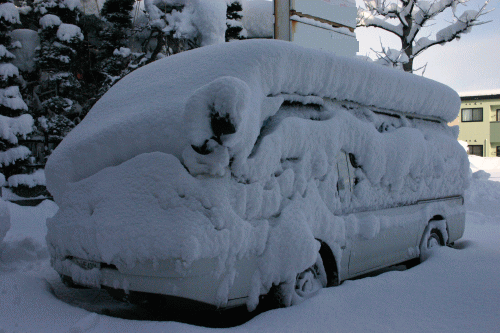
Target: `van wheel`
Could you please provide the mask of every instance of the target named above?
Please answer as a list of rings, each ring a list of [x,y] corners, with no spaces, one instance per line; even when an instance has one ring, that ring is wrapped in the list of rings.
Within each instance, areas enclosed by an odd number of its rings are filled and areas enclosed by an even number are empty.
[[[443,237],[439,229],[433,227],[433,229],[425,231],[420,245],[420,262],[425,261],[429,257],[431,253],[433,248],[439,247],[444,245]]]
[[[296,275],[295,281],[291,282],[284,282],[277,285],[273,285],[266,296],[262,300],[261,305],[266,309],[280,308],[298,304],[315,295],[323,288],[327,286],[327,277],[320,254],[318,254],[318,259],[314,265],[301,272]]]
[[[327,287],[327,278],[322,259],[320,255],[318,255],[318,258],[315,264],[297,275],[295,283],[294,292],[292,299],[292,304],[297,304],[308,298],[309,298],[315,295],[323,288]]]

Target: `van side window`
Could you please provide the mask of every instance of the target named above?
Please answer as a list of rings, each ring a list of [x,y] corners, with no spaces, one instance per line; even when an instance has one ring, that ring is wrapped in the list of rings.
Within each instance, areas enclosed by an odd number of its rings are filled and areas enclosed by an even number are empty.
[[[349,156],[349,160],[351,164],[354,168],[358,168],[360,166],[357,163],[356,159],[354,154],[350,153],[348,154]]]
[[[348,154],[349,158],[349,161],[352,168],[349,168],[350,174],[351,172],[351,178],[353,181],[353,187],[359,183],[359,178],[355,176],[355,170],[353,169],[359,168],[362,166],[358,165],[355,155],[351,153]]]
[[[341,203],[348,202],[350,198],[350,194],[351,190],[349,172],[347,162],[347,157],[345,153],[341,151],[337,158],[337,168],[338,174],[337,189],[340,199]]]

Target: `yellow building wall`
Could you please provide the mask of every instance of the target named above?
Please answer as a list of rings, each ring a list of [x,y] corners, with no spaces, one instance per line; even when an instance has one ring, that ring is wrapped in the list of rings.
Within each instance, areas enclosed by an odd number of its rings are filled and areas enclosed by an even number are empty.
[[[500,110],[500,99],[487,99],[483,100],[462,101],[461,108],[458,118],[449,125],[458,123],[460,130],[458,139],[465,141],[470,145],[483,145],[483,156],[489,157],[493,157],[497,155],[497,147],[500,147],[500,122],[497,122],[497,110]],[[463,108],[483,108],[483,122],[462,122],[461,116]]]

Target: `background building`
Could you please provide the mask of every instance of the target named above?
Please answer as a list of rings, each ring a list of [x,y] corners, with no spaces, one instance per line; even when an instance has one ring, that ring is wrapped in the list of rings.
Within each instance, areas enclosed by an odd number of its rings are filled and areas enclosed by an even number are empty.
[[[458,139],[467,142],[469,148],[468,153],[472,155],[491,157],[500,156],[500,89],[496,90],[482,91],[461,94],[461,109],[458,118],[451,124],[459,124],[460,131]]]

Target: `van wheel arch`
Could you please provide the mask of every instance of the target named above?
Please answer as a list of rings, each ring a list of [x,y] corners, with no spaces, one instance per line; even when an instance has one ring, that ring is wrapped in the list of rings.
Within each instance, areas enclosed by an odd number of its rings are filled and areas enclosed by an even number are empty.
[[[434,216],[428,223],[424,231],[419,244],[419,250],[420,254],[418,258],[419,262],[425,261],[428,257],[431,249],[434,246],[446,246],[448,238],[448,227],[445,219],[440,216]],[[438,225],[438,222],[445,224],[444,228]]]
[[[326,243],[319,239],[318,240],[321,245],[319,252],[322,259],[324,268],[327,275],[327,287],[336,286],[340,285],[338,270],[337,262],[333,253],[330,247]]]
[[[289,283],[282,282],[277,285],[273,285],[268,292],[269,293],[261,298],[263,308],[277,308],[290,306],[290,305],[299,303],[310,296],[303,297],[297,293],[297,285],[299,277],[303,274],[319,268],[320,273],[322,271],[326,278],[323,282],[323,287],[339,286],[339,277],[336,260],[330,247],[324,242],[317,238],[321,245],[319,252],[319,256],[316,264],[297,275],[297,279],[293,283],[295,289],[291,294],[287,293],[290,288]],[[290,299],[286,296],[290,294]]]
[[[440,237],[440,246],[444,246],[448,245],[448,236],[449,232],[447,220],[441,215],[434,215],[428,222],[426,227],[424,231],[424,235],[427,228],[433,224],[433,222],[442,222],[445,224],[445,228],[438,228],[436,227],[432,229],[437,229],[439,237]],[[442,233],[445,231],[446,235]]]

